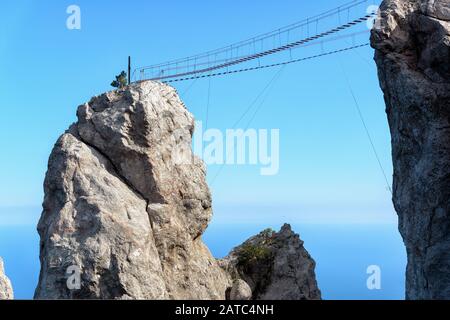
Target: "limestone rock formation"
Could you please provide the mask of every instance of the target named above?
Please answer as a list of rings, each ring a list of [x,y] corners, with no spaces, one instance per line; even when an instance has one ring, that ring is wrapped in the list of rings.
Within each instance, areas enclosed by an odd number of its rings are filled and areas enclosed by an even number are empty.
[[[392,151],[394,170],[394,190],[393,201],[399,217],[399,228],[406,246],[408,258],[406,286],[406,298],[411,299],[450,299],[450,2],[446,0],[385,0],[382,4],[379,18],[372,32],[371,43],[376,50],[375,57],[378,68],[380,84],[384,94],[392,139]]]
[[[252,290],[250,286],[244,280],[240,279],[235,279],[237,280],[234,280],[230,289],[229,300],[250,300],[252,297]]]
[[[11,283],[9,279],[5,274],[4,266],[2,258],[0,256],[0,300],[10,300],[14,298],[13,293],[12,287]]]
[[[44,187],[45,191],[44,208],[38,227],[41,238],[41,270],[39,283],[35,294],[35,298],[184,299],[223,299],[229,283],[226,276],[201,240],[202,235],[212,215],[210,193],[205,180],[205,168],[201,162],[192,158],[191,141],[195,121],[179,99],[174,89],[166,85],[153,82],[145,82],[98,96],[78,108],[78,122],[59,138],[50,157]]]
[[[315,274],[315,262],[303,246],[303,241],[292,231],[290,226],[285,224],[278,233],[268,229],[253,237],[234,249],[229,255],[219,262],[234,281],[229,294],[229,299],[244,299],[248,293],[245,283],[251,288],[251,298],[257,300],[314,300],[321,299],[321,293],[317,285]]]
[[[103,94],[80,106],[77,112],[78,120],[57,141],[50,156],[44,187],[45,195],[42,214],[38,227],[41,238],[40,248],[41,272],[35,295],[36,299],[226,299],[274,298],[305,299],[321,297],[314,278],[314,264],[298,239],[287,226],[268,244],[274,258],[245,270],[233,265],[234,253],[229,258],[230,263],[224,270],[200,239],[212,216],[210,192],[205,180],[205,168],[202,162],[193,156],[191,148],[194,121],[173,88],[164,84],[147,81]],[[230,276],[225,269],[233,270],[239,277]],[[261,235],[250,241],[262,242]]]

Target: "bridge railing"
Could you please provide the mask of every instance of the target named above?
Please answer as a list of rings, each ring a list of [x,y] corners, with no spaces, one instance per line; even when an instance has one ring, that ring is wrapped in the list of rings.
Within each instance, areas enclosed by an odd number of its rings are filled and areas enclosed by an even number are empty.
[[[171,79],[204,73],[209,73],[221,69],[228,69],[236,65],[253,61],[260,64],[262,58],[288,50],[291,55],[293,50],[309,45],[322,43],[321,39],[354,27],[354,26],[367,20],[372,17],[374,13],[367,14],[369,0],[355,0],[317,15],[261,35],[220,48],[195,55],[149,66],[140,67],[133,71],[133,81],[146,80],[157,80],[164,81]]]

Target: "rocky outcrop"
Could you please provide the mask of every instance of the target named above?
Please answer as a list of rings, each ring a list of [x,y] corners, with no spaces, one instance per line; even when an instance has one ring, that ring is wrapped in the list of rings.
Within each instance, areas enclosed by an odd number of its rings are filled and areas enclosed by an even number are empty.
[[[247,269],[240,269],[240,265],[233,266],[234,253],[229,258],[230,263],[225,271],[211,255],[201,238],[212,216],[210,192],[205,180],[205,168],[202,162],[193,156],[191,148],[194,120],[181,101],[173,88],[164,84],[147,81],[101,95],[78,108],[77,114],[78,120],[57,141],[50,156],[44,187],[45,195],[42,215],[37,228],[41,237],[41,272],[35,295],[36,299],[188,299],[313,298],[321,297],[314,278],[314,263],[304,249],[300,240],[286,226],[270,244],[271,260],[266,261],[267,266],[261,261]],[[231,276],[226,270],[233,270],[239,277]],[[252,242],[262,240],[258,235]]]
[[[371,42],[375,50],[375,58],[378,68],[380,84],[384,94],[392,139],[392,151],[394,170],[394,188],[393,201],[399,217],[399,228],[406,246],[408,258],[406,286],[406,298],[411,299],[450,299],[450,2],[446,0],[385,0],[381,7],[380,16],[372,33]]]
[[[41,239],[41,270],[39,283],[35,294],[36,298],[181,299],[224,299],[228,281],[226,276],[201,240],[201,236],[211,217],[211,196],[205,180],[205,169],[200,161],[180,161],[180,150],[186,159],[192,159],[191,138],[194,128],[194,119],[179,99],[174,89],[164,84],[146,82],[98,96],[78,108],[78,122],[59,138],[51,154],[44,187],[45,191],[44,208],[38,229]],[[76,288],[78,273],[80,288]]]
[[[5,274],[4,266],[2,258],[0,256],[0,300],[10,300],[14,298],[13,293],[13,291],[11,283],[9,279]]]
[[[233,300],[250,300],[252,297],[252,290],[250,286],[244,280],[240,279],[236,279],[232,282],[232,286],[229,289],[229,295],[226,299]]]
[[[292,231],[290,226],[285,224],[278,233],[268,229],[253,237],[234,249],[229,255],[220,261],[221,266],[230,275],[233,284],[229,292],[228,298],[232,300],[236,299],[240,300],[250,298],[256,300],[314,300],[321,299],[321,293],[317,285],[315,274],[315,262],[303,246],[303,241]]]

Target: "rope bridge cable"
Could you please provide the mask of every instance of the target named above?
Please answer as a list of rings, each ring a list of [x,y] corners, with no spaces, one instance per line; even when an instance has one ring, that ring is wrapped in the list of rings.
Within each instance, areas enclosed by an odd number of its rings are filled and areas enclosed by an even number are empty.
[[[340,61],[340,65],[348,87],[359,116],[360,119],[363,126],[368,139],[377,162],[378,162],[379,167],[382,174],[386,183],[387,188],[390,193],[393,194],[392,188],[387,177],[387,175],[384,168],[382,164],[374,143],[372,137],[368,128],[361,110],[360,105],[357,99],[346,72],[341,62]]]
[[[181,94],[181,97],[185,98],[185,96],[192,88],[197,81],[199,79],[195,79]]]
[[[360,23],[367,21],[375,15],[374,13],[371,13],[335,28],[307,38],[297,41],[289,43],[289,44],[255,54],[247,56],[225,63],[206,68],[191,71],[172,75],[162,76],[148,79],[151,80],[163,80],[173,78],[184,77],[190,75],[209,72],[216,70],[225,68],[246,62],[284,51],[293,49],[300,46],[316,40],[342,31],[350,28]]]
[[[232,127],[234,130],[237,126],[248,113],[257,103],[261,99],[260,103],[256,107],[256,109],[250,119],[244,131],[247,131],[251,123],[255,119],[257,113],[261,108],[263,106],[273,87],[280,77],[283,71],[285,66],[281,66],[280,68],[273,76],[266,85],[246,109]],[[211,181],[211,187],[221,173],[225,166],[225,162],[221,164],[221,165],[216,173],[213,177]],[[231,151],[227,153],[227,159],[230,154]]]
[[[244,131],[247,131],[250,127],[251,124],[260,110],[263,106],[271,90],[276,82],[281,76],[283,72],[286,65],[282,65],[277,75],[277,77],[274,81],[271,88],[270,88],[263,100],[257,107],[251,116],[246,126]]]
[[[338,18],[340,25],[341,23],[341,14],[347,10],[348,20],[350,20],[349,14],[351,10],[361,5],[366,4],[370,0],[351,0],[351,1],[317,15],[308,18],[260,35],[217,49],[205,52],[195,55],[149,66],[145,66],[135,69],[138,70],[157,70],[157,68],[160,72],[163,67],[167,70],[175,69],[176,70],[183,68],[183,64],[187,64],[188,68],[196,65],[209,64],[211,61],[211,57],[215,56],[216,60],[212,63],[217,63],[217,57],[223,54],[227,57],[225,60],[233,60],[233,50],[241,51],[247,47],[248,48],[253,47],[256,52],[256,44],[261,42],[261,48],[267,39],[274,38],[278,36],[281,44],[281,35],[285,34],[289,42],[290,35],[301,28],[302,33],[305,26],[309,29],[309,25],[314,22],[318,25],[318,22],[334,16]],[[207,62],[200,63],[203,59],[207,60]],[[231,58],[227,56],[231,54]]]
[[[357,36],[364,34],[366,34],[370,32],[370,30],[362,30],[364,31],[360,31],[348,34],[341,35],[325,39],[325,40],[318,41],[316,42],[312,42],[302,45],[301,48],[305,48],[313,46],[321,45],[322,47],[322,52],[323,50],[323,45],[326,43],[332,42],[340,40],[347,38],[351,38],[353,39]],[[290,50],[290,55],[292,61],[292,50]],[[142,81],[138,81],[136,82],[146,81],[148,80],[140,80]],[[147,79],[150,80],[152,79]]]
[[[201,75],[184,78],[175,79],[161,82],[167,83],[171,83],[197,79],[213,77],[221,76],[238,73],[247,72],[256,70],[269,68],[291,64],[314,59],[335,54],[342,52],[348,51],[359,48],[368,46],[370,43],[366,43],[362,44],[335,50],[326,52],[319,54],[298,59],[291,60],[283,62],[246,68],[229,71]]]
[[[197,66],[216,64],[222,61],[236,61],[235,54],[237,55],[248,50],[256,52],[257,46],[261,45],[261,51],[264,51],[263,48],[269,39],[273,39],[273,43],[275,46],[277,36],[280,44],[285,41],[288,42],[294,32],[300,32],[303,34],[305,26],[307,26],[307,33],[309,38],[310,28],[310,24],[315,24],[317,33],[319,22],[328,18],[337,17],[340,25],[342,22],[342,13],[347,11],[347,22],[350,21],[350,10],[354,10],[359,5],[365,4],[370,0],[354,0],[345,4],[316,16],[298,22],[285,27],[279,28],[271,32],[248,39],[225,47],[196,55],[184,58],[144,67],[137,68],[140,72],[140,80],[152,79],[153,80],[165,78],[174,70],[178,74],[184,70],[198,73],[199,70]],[[358,23],[357,19],[348,23]],[[151,76],[146,75],[150,69]],[[244,55],[241,59],[249,55]],[[188,72],[183,72],[184,75]],[[220,60],[217,59],[219,56]]]
[[[208,129],[209,115],[210,104],[211,88],[211,78],[210,76],[208,83],[207,101],[206,108],[206,117],[205,128]]]
[[[257,103],[260,99],[264,100],[263,96],[269,91],[271,86],[277,79],[278,78],[281,71],[279,70],[271,79],[255,98],[252,102],[241,115],[235,122],[231,128],[236,129],[239,124]]]

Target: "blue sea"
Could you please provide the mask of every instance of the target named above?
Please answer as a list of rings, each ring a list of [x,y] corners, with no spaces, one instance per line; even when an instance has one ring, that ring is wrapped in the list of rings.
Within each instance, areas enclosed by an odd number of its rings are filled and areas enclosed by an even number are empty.
[[[318,283],[324,299],[404,299],[404,276],[406,264],[406,253],[395,224],[377,225],[362,224],[342,225],[304,224],[292,224],[293,229],[297,232],[305,243],[305,247],[316,261],[316,274]],[[39,239],[34,222],[24,225],[14,225],[0,226],[0,255],[4,258],[7,275],[11,278],[14,288],[16,299],[31,299],[38,280],[39,268]],[[240,224],[213,222],[209,227],[203,238],[215,257],[223,257],[235,246],[240,244],[249,237],[268,227],[279,229],[280,225],[266,225],[262,223]],[[369,290],[365,284],[369,276],[366,271],[369,265],[378,265],[381,269],[381,290]]]
[[[305,247],[316,262],[316,276],[323,299],[344,300],[348,299],[365,300],[379,299],[388,300],[397,300],[405,298],[405,285],[406,251],[396,225],[392,224],[367,225],[363,224],[342,225],[304,224],[292,224],[293,230],[300,235]],[[267,227],[263,225],[217,225],[213,223],[204,235],[204,239],[215,257],[224,257],[230,249]],[[366,272],[367,266],[376,265],[381,268],[381,290],[369,290],[366,283],[369,276]],[[280,225],[270,227],[279,231]]]

